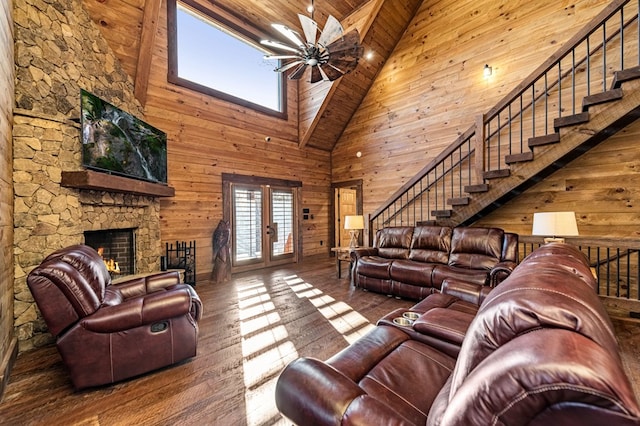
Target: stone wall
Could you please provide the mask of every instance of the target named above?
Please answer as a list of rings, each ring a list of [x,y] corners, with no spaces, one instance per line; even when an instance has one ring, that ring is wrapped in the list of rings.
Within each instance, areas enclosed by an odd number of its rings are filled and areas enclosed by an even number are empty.
[[[13,139],[14,223],[14,257],[15,269],[14,292],[14,321],[21,351],[49,343],[52,339],[26,285],[26,276],[46,255],[59,248],[84,242],[84,230],[120,228],[136,228],[137,273],[158,270],[161,251],[158,198],[73,189],[61,187],[61,171],[81,170],[81,145],[78,121],[80,114],[80,88],[84,89],[133,114],[144,119],[142,107],[135,99],[132,79],[124,71],[84,9],[81,0],[16,0],[14,10],[16,79]]]
[[[14,98],[13,33],[12,16],[13,0],[0,2],[0,86],[2,90],[0,94],[0,400],[7,379],[16,345],[13,323],[13,243],[13,206],[12,153],[12,122]]]

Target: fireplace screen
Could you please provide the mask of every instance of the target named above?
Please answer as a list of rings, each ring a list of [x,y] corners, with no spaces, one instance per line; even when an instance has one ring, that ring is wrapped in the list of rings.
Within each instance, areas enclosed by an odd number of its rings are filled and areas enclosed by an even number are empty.
[[[114,278],[118,276],[130,275],[135,273],[135,238],[134,227],[129,229],[117,229],[94,231],[87,231],[84,233],[85,239],[85,244],[95,249],[102,257],[109,272]]]

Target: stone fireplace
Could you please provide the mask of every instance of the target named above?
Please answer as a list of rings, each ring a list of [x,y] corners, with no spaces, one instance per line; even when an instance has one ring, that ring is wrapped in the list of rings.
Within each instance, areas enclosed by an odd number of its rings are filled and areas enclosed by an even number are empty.
[[[26,280],[28,273],[53,251],[66,246],[85,243],[85,231],[132,229],[134,234],[134,273],[159,271],[163,248],[160,232],[160,197],[173,194],[139,191],[142,184],[134,180],[123,181],[115,177],[101,178],[108,184],[95,186],[91,180],[83,185],[65,185],[65,173],[83,173],[80,134],[80,90],[84,89],[139,117],[144,117],[144,108],[136,98],[133,79],[122,66],[85,10],[81,1],[45,2],[26,0],[15,3],[15,31],[20,41],[15,43],[15,105],[13,113],[14,267],[14,322],[20,352],[50,343],[52,339],[27,287]],[[40,23],[56,22],[58,29],[40,27]]]

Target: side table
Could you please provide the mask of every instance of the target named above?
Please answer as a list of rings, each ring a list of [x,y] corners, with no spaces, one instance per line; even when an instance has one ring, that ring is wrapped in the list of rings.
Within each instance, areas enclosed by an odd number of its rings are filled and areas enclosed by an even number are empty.
[[[350,247],[333,247],[330,251],[336,253],[336,260],[337,274],[338,278],[341,278],[341,262],[349,262],[349,278],[351,278],[351,260],[350,255],[352,248]]]

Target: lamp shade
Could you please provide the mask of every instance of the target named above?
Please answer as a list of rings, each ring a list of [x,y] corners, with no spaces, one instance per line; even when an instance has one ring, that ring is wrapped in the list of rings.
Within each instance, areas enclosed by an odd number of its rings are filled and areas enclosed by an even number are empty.
[[[533,220],[532,235],[545,236],[578,236],[578,230],[574,212],[545,212],[541,213],[534,213]]]
[[[345,218],[344,225],[344,229],[353,230],[359,230],[364,229],[364,216],[360,215],[346,215]]]

